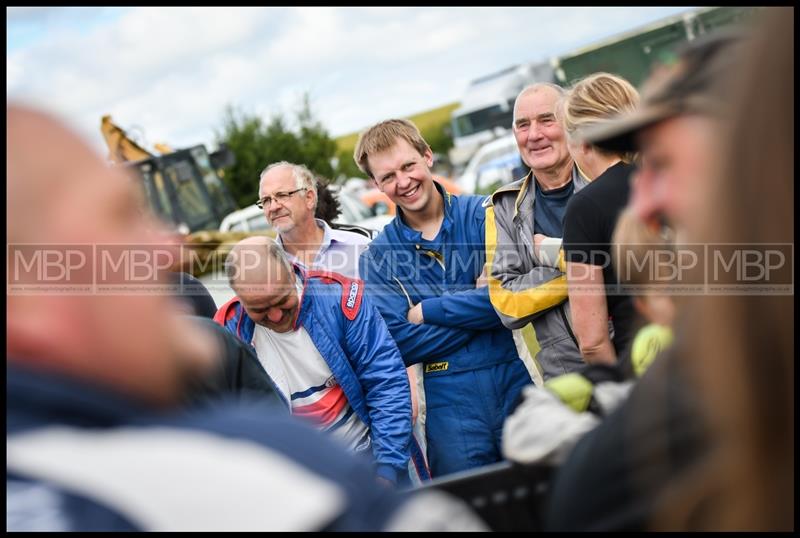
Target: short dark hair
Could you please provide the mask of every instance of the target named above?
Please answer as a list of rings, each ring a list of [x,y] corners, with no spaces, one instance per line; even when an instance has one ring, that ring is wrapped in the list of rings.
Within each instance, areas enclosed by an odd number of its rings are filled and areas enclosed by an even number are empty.
[[[315,217],[321,219],[329,224],[338,219],[341,213],[341,209],[340,202],[329,188],[329,182],[326,178],[319,177],[317,190],[318,200],[315,213]]]

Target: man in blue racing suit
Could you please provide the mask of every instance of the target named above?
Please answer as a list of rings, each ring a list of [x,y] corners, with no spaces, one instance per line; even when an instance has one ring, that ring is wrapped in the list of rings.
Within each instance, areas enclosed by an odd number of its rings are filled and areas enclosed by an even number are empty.
[[[361,255],[359,271],[366,284],[367,296],[376,303],[407,365],[422,363],[424,367],[424,388],[427,408],[426,429],[431,474],[435,477],[496,462],[502,459],[500,448],[503,422],[523,386],[531,383],[531,378],[518,354],[510,331],[503,326],[490,302],[487,287],[479,282],[485,262],[483,198],[478,196],[453,196],[433,180],[430,170],[433,160],[431,149],[413,124],[406,120],[388,120],[371,127],[360,136],[354,155],[356,163],[397,206],[397,216]]]

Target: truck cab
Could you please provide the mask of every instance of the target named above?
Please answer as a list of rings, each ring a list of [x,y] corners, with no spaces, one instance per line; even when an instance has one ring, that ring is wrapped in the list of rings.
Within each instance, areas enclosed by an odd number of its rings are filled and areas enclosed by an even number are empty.
[[[454,147],[450,153],[450,160],[456,168],[463,168],[478,148],[487,142],[510,133],[513,117],[513,108],[517,95],[527,86],[536,82],[554,82],[554,74],[550,61],[536,64],[532,63],[513,66],[495,73],[476,79],[470,83],[462,99],[459,107],[452,114],[451,125]]]
[[[101,131],[108,147],[110,160],[134,173],[141,181],[147,202],[154,213],[177,230],[185,234],[203,230],[216,230],[225,216],[238,207],[220,177],[221,169],[234,163],[236,156],[225,146],[210,155],[203,144],[175,151],[162,144],[157,147],[162,155],[155,155],[136,142],[122,129],[113,123],[110,116],[106,115],[101,118]]]
[[[157,215],[183,233],[189,233],[201,230],[217,229],[225,215],[236,209],[236,205],[215,170],[211,157],[203,145],[199,145],[163,155],[124,163],[124,167],[131,169],[140,177],[150,206]]]

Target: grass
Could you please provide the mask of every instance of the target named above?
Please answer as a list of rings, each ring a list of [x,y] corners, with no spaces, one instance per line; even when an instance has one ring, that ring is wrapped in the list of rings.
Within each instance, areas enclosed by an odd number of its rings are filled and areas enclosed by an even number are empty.
[[[452,111],[458,107],[459,103],[455,102],[433,109],[415,114],[406,118],[415,124],[420,130],[424,138],[428,138],[428,133],[438,131],[444,124],[449,123],[451,117]],[[360,132],[357,132],[337,137],[335,141],[340,152],[352,153],[355,147]]]

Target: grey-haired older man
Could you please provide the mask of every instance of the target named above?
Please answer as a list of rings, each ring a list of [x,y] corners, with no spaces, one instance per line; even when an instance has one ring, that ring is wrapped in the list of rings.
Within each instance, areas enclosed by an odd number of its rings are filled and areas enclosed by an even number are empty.
[[[358,258],[369,242],[368,238],[357,233],[333,229],[324,220],[315,218],[315,210],[318,202],[317,181],[313,173],[305,166],[282,161],[268,166],[261,174],[258,205],[263,208],[266,218],[277,232],[277,242],[287,253],[290,261],[303,267],[336,272],[351,278],[358,278]]]

